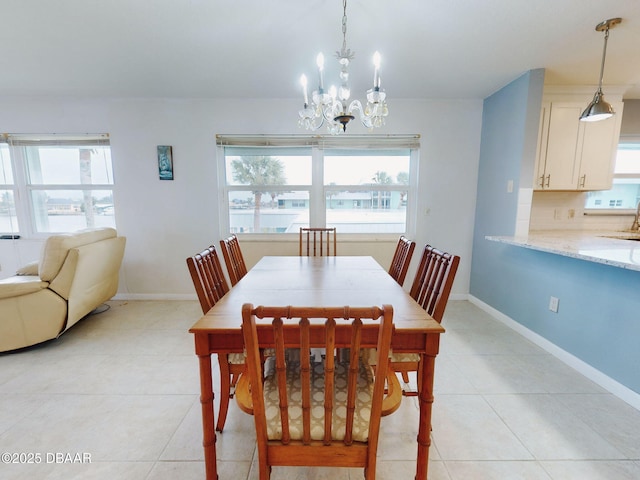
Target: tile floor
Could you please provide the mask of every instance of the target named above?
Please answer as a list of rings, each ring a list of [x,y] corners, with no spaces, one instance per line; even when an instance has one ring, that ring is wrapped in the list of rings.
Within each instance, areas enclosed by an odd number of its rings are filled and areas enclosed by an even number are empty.
[[[111,301],[109,310],[85,319],[56,341],[17,353],[0,355],[0,479],[23,479],[187,480],[204,478],[197,361],[188,329],[201,314],[197,301]],[[613,396],[466,301],[451,301],[443,323],[447,329],[436,364],[436,390],[429,479],[433,480],[550,480],[628,480],[640,478],[640,412]],[[418,412],[415,398],[408,398],[397,413],[382,420],[383,435],[379,449],[378,479],[413,479]],[[218,436],[219,479],[256,479],[253,420],[232,404],[224,433]],[[322,469],[274,469],[273,479],[361,479],[361,470]],[[29,460],[40,463],[7,463],[3,452],[21,454],[8,460]]]

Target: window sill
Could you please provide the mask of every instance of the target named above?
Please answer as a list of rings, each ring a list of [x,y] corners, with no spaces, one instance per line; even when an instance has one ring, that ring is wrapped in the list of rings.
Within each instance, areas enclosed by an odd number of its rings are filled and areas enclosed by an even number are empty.
[[[584,214],[586,217],[587,215],[594,216],[634,216],[636,212],[634,209],[585,209]]]
[[[402,233],[387,234],[383,233],[345,233],[341,234],[338,230],[337,235],[337,242],[350,242],[354,243],[361,242],[396,242]],[[282,242],[299,243],[299,233],[276,233],[268,234],[238,233],[239,242]]]

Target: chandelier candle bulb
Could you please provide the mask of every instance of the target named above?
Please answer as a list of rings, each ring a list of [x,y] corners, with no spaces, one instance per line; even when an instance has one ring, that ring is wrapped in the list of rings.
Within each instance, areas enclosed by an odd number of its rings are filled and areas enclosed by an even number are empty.
[[[322,93],[324,88],[323,83],[323,77],[324,61],[324,57],[322,53],[319,53],[317,57],[316,62],[318,67],[319,79],[319,92]]]
[[[375,67],[374,74],[374,83],[373,85],[375,89],[379,89],[380,87],[380,78],[379,71],[381,62],[381,58],[379,53],[380,52],[376,51],[373,56],[373,62]]]
[[[302,74],[300,78],[300,82],[303,88],[304,106],[304,108],[307,108],[309,103],[308,101],[307,80],[306,75]]]

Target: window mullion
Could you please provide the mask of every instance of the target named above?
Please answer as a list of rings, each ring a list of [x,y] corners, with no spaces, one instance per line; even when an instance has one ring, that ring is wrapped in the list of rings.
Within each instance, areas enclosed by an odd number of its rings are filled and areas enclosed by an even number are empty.
[[[407,235],[413,238],[417,233],[417,227],[416,223],[417,215],[417,179],[419,179],[419,150],[413,147],[410,151],[409,175],[411,180],[407,186],[406,219],[406,231]]]
[[[310,193],[309,227],[326,227],[325,195],[324,184],[324,150],[313,146],[312,153],[312,185]]]
[[[13,167],[13,171],[15,186],[15,205],[19,228],[21,235],[31,237],[35,231],[35,226],[31,214],[31,200],[28,189],[27,172],[25,159],[22,148],[14,146],[10,142],[9,146],[10,154]]]

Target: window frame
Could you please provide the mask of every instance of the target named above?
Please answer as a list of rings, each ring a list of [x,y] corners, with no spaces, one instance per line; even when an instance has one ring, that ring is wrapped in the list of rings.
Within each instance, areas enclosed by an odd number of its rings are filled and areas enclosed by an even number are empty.
[[[401,190],[407,192],[405,231],[401,233],[369,232],[357,233],[347,233],[344,237],[360,238],[364,237],[383,240],[396,239],[398,235],[415,236],[416,230],[418,170],[420,144],[418,135],[361,136],[337,137],[286,135],[288,136],[247,136],[239,135],[229,136],[217,135],[216,158],[220,199],[219,210],[219,220],[221,235],[230,235],[229,200],[229,192],[240,190],[252,191],[252,186],[227,185],[226,158],[225,148],[232,146],[243,148],[255,147],[257,155],[261,148],[279,148],[290,147],[311,150],[311,185],[290,185],[269,187],[275,191],[309,191],[309,224],[314,227],[326,227],[326,195],[328,191],[343,191],[352,188],[356,190],[371,190],[370,185],[324,185],[324,150],[339,151],[352,150],[363,151],[369,149],[375,152],[409,150],[409,185],[392,184],[388,185],[375,185],[375,191],[393,191]],[[260,240],[293,237],[297,239],[298,233],[256,233],[238,232],[247,239]]]
[[[635,215],[636,211],[636,207],[630,208],[621,208],[611,207],[610,204],[612,200],[607,200],[608,205],[605,207],[596,208],[592,207],[585,207],[589,199],[588,191],[584,203],[585,203],[584,212],[585,215]],[[616,149],[616,153],[620,148],[622,146],[635,145],[640,151],[640,136],[630,135],[620,136]],[[618,179],[638,179],[638,183],[640,183],[640,173],[636,174],[622,173],[615,173],[615,165],[614,168],[613,180]]]
[[[115,197],[115,174],[113,170],[113,162],[111,161],[112,184],[98,183],[85,184],[77,183],[35,183],[30,181],[28,159],[24,154],[24,147],[33,146],[91,146],[101,146],[110,147],[109,134],[2,134],[0,138],[0,143],[7,144],[9,152],[9,157],[13,178],[13,184],[0,184],[0,190],[13,190],[17,223],[17,230],[11,232],[0,231],[1,235],[18,235],[24,238],[45,238],[54,234],[66,232],[58,231],[38,231],[33,194],[39,191],[104,191],[110,191],[112,198]]]

